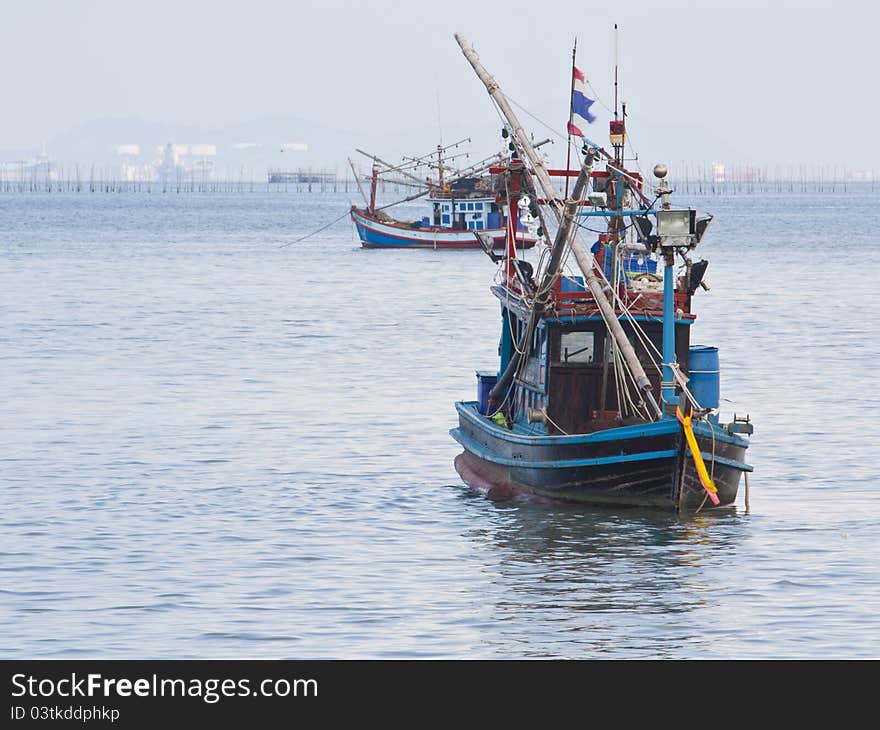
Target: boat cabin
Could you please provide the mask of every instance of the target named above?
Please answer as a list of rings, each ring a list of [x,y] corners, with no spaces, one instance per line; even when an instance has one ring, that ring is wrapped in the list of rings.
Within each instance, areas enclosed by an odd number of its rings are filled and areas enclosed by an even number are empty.
[[[476,198],[456,198],[451,196],[440,198],[430,198],[429,202],[432,206],[432,218],[423,220],[423,226],[430,226],[456,230],[473,230],[478,231],[501,228],[503,224],[503,217],[494,197]]]
[[[422,227],[434,227],[452,230],[467,230],[472,231],[497,230],[506,226],[506,219],[496,197],[495,181],[490,177],[461,178],[447,187],[435,190],[428,200],[432,208],[432,215],[421,220]],[[517,227],[520,231],[525,229],[524,222],[520,216]]]
[[[635,407],[640,399],[635,386],[629,381],[614,349],[613,341],[600,314],[596,313],[561,317],[550,315],[541,317],[534,329],[525,361],[513,383],[504,411],[511,427],[533,434],[580,434],[644,420]],[[661,393],[661,377],[651,358],[651,346],[662,352],[662,316],[638,316],[637,321],[644,335],[637,334],[632,324],[621,318],[621,324],[642,365],[655,393]],[[510,292],[503,287],[495,287],[494,292],[502,302],[502,330],[499,348],[500,358],[499,374],[504,372],[513,355],[515,342],[520,342],[529,319],[526,310],[510,305]],[[682,314],[675,320],[676,360],[683,372],[687,372],[690,347],[690,327],[694,317]],[[493,413],[497,404],[479,403],[481,413]],[[481,374],[494,383],[496,375]],[[479,391],[489,393],[485,387]]]

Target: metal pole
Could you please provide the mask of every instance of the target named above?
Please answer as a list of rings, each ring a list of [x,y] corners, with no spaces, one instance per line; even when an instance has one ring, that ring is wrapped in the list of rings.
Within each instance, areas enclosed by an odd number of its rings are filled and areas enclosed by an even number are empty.
[[[663,401],[667,404],[675,403],[675,388],[672,364],[675,360],[675,331],[674,308],[674,249],[665,249],[663,253],[665,265],[664,270],[663,325],[662,334],[662,383],[661,388]],[[661,199],[661,207],[664,211],[670,209],[669,195],[670,191],[666,179],[662,178],[657,190]]]
[[[663,252],[665,257],[664,280],[663,315],[663,332],[662,336],[663,352],[663,372],[662,399],[667,404],[675,403],[675,390],[672,364],[675,359],[675,332],[674,309],[674,251]]]
[[[618,27],[616,23],[614,25],[614,119],[618,120]]]

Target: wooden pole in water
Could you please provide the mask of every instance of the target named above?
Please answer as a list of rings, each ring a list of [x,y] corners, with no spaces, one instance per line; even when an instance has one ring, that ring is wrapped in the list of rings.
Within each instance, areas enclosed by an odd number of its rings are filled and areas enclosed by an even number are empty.
[[[750,489],[748,472],[744,472],[745,486],[745,503],[746,513],[749,513],[750,509]]]

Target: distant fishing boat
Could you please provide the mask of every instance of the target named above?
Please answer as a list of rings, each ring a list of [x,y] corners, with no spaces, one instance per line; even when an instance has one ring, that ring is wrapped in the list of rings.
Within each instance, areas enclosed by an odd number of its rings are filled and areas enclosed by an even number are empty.
[[[501,89],[460,34],[455,38],[502,113],[515,151],[491,171],[504,180],[502,208],[516,211],[525,193],[537,184],[543,192],[543,210],[558,226],[549,252],[535,271],[517,255],[515,239],[509,235],[504,255],[496,254],[484,236],[482,246],[501,270],[492,291],[502,308],[498,369],[477,372],[477,400],[456,402],[459,425],[449,433],[464,449],[454,462],[461,479],[497,498],[525,492],[564,501],[672,508],[727,506],[735,502],[741,476],[753,470],[744,460],[753,426],[748,416],[736,416],[725,424],[719,414],[720,381],[718,349],[691,344],[695,318],[691,303],[696,292],[709,286],[702,280],[708,263],[693,257],[713,217],[672,207],[665,165],[655,165],[656,195],[645,194],[643,176],[625,168],[626,109],[610,123],[611,154],[584,137],[578,169],[559,173],[577,178],[571,196],[561,197]],[[584,222],[608,221],[604,231],[585,242],[579,229]],[[574,62],[572,111],[588,109],[576,96]]]
[[[492,176],[481,174],[492,164],[484,161],[462,171],[452,171],[442,154],[468,140],[463,140],[419,158],[409,158],[401,165],[392,166],[374,156],[361,152],[373,160],[369,198],[364,191],[356,171],[355,176],[365,203],[364,207],[352,206],[350,214],[364,248],[481,249],[480,244],[474,234],[478,232],[486,236],[494,248],[503,249],[506,244],[508,221],[498,204]],[[428,205],[427,215],[409,220],[396,219],[384,211],[396,203],[377,208],[376,193],[382,174],[395,174],[394,183],[422,188],[421,192],[408,196],[398,204],[426,196]],[[540,234],[529,228],[534,222],[528,211],[518,211],[514,234],[517,248],[526,249],[535,245]],[[423,165],[436,170],[438,177],[421,179],[411,173]]]

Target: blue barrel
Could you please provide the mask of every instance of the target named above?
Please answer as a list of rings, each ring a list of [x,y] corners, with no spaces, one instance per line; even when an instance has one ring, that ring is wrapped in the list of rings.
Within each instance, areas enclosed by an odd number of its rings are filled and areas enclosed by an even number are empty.
[[[487,213],[487,227],[491,229],[497,229],[502,227],[502,222],[501,213],[497,211]]]
[[[573,276],[571,277],[562,277],[560,280],[561,292],[582,292],[586,291],[586,286],[583,277],[579,276]]]
[[[692,346],[689,350],[689,377],[688,388],[701,407],[718,409],[720,400],[720,374],[718,348],[705,346]]]
[[[431,226],[431,220],[428,216],[424,216],[422,219],[421,223],[422,227],[427,228]]]
[[[478,409],[481,414],[486,415],[488,410],[489,396],[490,392],[497,382],[497,372],[493,371],[477,371],[476,373],[478,384]]]

